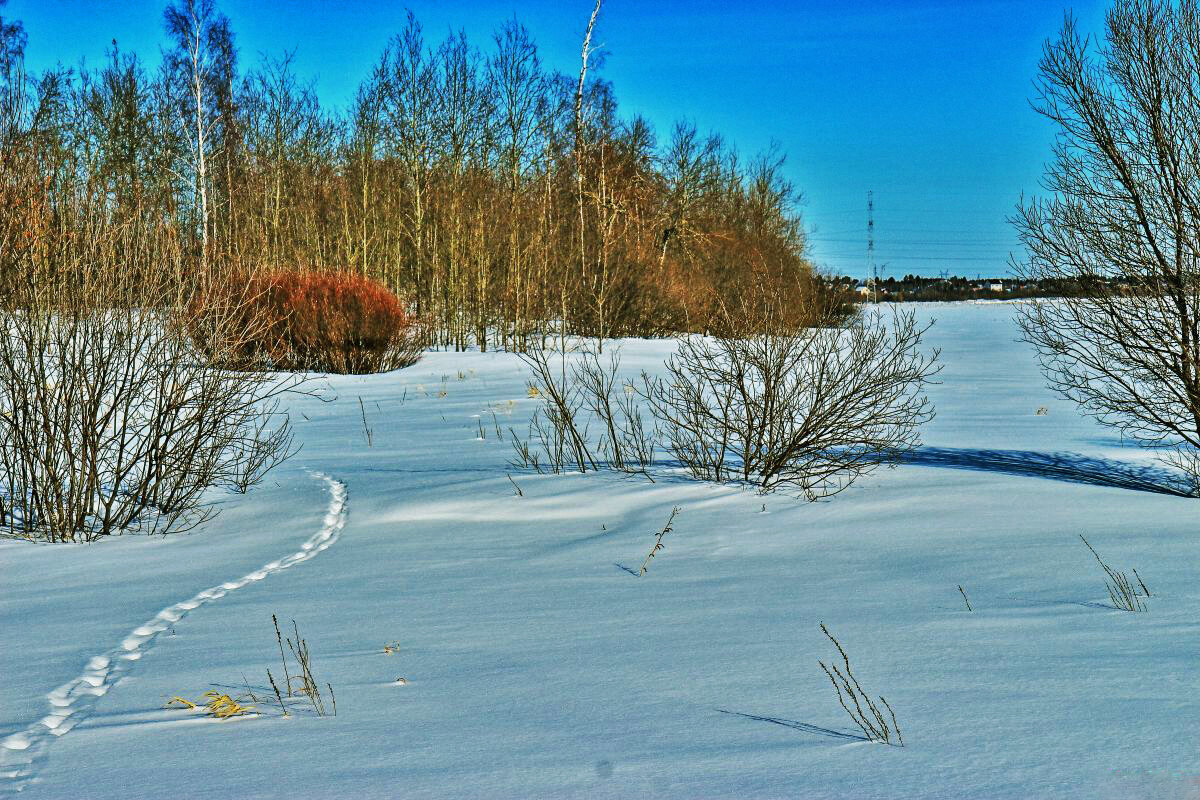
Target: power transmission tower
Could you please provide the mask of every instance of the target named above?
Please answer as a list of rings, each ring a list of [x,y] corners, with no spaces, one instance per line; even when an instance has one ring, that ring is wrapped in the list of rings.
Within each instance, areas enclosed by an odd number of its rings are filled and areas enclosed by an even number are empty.
[[[874,220],[873,213],[873,191],[868,191],[868,218],[867,233],[868,237],[867,250],[867,271],[872,289],[872,301],[878,303],[878,273],[875,258]]]

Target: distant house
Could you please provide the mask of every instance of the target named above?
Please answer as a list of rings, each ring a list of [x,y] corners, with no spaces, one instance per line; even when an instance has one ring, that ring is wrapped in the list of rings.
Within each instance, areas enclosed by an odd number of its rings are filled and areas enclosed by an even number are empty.
[[[855,292],[859,295],[863,296],[867,296],[871,294],[871,287],[864,283],[858,283],[855,288]]]
[[[1003,282],[997,281],[989,284],[988,287],[989,290],[995,292],[1005,292],[1005,286]]]

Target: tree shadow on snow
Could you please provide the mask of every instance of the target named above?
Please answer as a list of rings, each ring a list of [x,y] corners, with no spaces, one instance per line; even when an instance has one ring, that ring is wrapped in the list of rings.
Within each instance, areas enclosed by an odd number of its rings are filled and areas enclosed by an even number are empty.
[[[757,721],[766,722],[814,734],[831,738],[854,741],[869,741],[864,735],[849,732],[839,731],[807,723],[775,717],[756,715],[716,708],[718,712]]]
[[[1051,453],[1031,451],[922,447],[899,456],[900,463],[926,466],[985,471],[1110,487],[1185,497],[1191,496],[1189,483],[1182,474],[1158,467],[1134,464],[1072,453]]]

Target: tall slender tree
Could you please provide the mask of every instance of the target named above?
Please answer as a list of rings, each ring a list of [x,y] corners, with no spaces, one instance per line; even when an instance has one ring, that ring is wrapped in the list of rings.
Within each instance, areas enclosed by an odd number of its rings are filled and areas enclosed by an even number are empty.
[[[164,11],[164,24],[173,46],[164,55],[164,66],[173,89],[177,92],[181,124],[189,131],[190,165],[198,209],[201,265],[207,267],[210,256],[211,177],[210,166],[213,150],[220,145],[218,125],[222,123],[227,127],[232,121],[231,89],[234,79],[236,51],[228,19],[216,9],[214,0],[177,0]]]

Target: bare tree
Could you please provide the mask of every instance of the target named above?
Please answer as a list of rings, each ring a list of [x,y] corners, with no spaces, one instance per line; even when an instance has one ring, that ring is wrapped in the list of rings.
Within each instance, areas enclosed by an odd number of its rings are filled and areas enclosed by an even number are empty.
[[[603,0],[596,0],[585,31],[581,51],[581,63],[578,81],[574,97],[574,157],[576,176],[576,189],[578,208],[578,239],[580,262],[580,273],[578,278],[586,283],[588,279],[588,258],[586,246],[585,192],[584,185],[585,167],[587,147],[584,113],[584,93],[590,58],[594,55],[591,40]],[[562,323],[564,327],[567,316],[566,307],[566,281],[563,285]]]
[[[660,268],[664,263],[670,246],[687,249],[689,240],[699,233],[693,229],[697,208],[719,183],[719,166],[717,159],[721,146],[720,137],[713,134],[701,142],[695,125],[687,122],[676,122],[667,149],[662,159],[663,175],[667,190],[662,226],[659,261]]]
[[[244,182],[254,186],[258,196],[250,195],[247,200],[263,210],[257,228],[255,259],[259,266],[288,267],[300,262],[317,266],[325,262],[319,247],[304,247],[311,239],[311,199],[308,195],[320,186],[312,177],[333,153],[335,132],[321,109],[313,87],[300,84],[292,69],[292,53],[287,53],[280,59],[264,58],[258,68],[247,76],[240,97],[245,135],[245,151],[252,173],[258,180]],[[296,251],[302,248],[310,251],[302,255]]]
[[[429,256],[429,228],[432,216],[429,195],[438,139],[435,108],[439,94],[438,81],[439,77],[433,55],[427,50],[422,27],[410,11],[404,31],[391,39],[382,57],[377,71],[381,101],[382,130],[387,154],[395,159],[399,165],[404,191],[401,202],[400,229],[407,245],[409,260],[417,291],[418,315],[423,314],[422,299],[435,295]]]
[[[440,209],[445,228],[441,238],[444,243],[443,314],[447,336],[458,350],[466,346],[470,328],[474,327],[474,338],[481,348],[487,348],[488,333],[483,314],[468,312],[472,300],[482,294],[479,280],[473,288],[472,278],[480,278],[487,271],[470,267],[482,260],[477,250],[481,237],[472,236],[472,207],[488,202],[482,195],[477,178],[492,146],[494,123],[492,85],[485,73],[481,54],[469,44],[464,32],[460,31],[444,40],[437,51],[438,95],[435,111],[436,137],[441,149],[441,174]]]
[[[376,225],[372,225],[374,205],[373,199],[376,154],[381,145],[380,99],[377,80],[371,79],[359,86],[347,126],[348,134],[342,143],[342,157],[346,165],[347,190],[348,198],[344,215],[348,242],[343,246],[351,256],[346,261],[354,264],[359,272],[366,275],[371,259]],[[357,215],[357,224],[351,228],[351,215]]]
[[[1200,495],[1200,88],[1200,5],[1195,1],[1119,0],[1107,16],[1105,44],[1096,48],[1068,17],[1058,40],[1044,46],[1036,109],[1058,127],[1058,139],[1043,182],[1050,197],[1022,203],[1014,220],[1029,256],[1018,268],[1029,278],[1071,281],[1084,288],[1079,296],[1021,306],[1018,317],[1026,339],[1034,345],[1051,386],[1099,420],[1142,444],[1164,449],[1161,457],[1190,474]]]
[[[167,32],[175,46],[165,54],[164,67],[187,100],[181,104],[182,116],[191,132],[189,137],[194,185],[199,205],[202,265],[207,265],[209,254],[210,216],[210,185],[209,164],[213,134],[217,121],[216,104],[231,80],[233,49],[228,19],[216,10],[214,0],[177,0],[164,11],[164,20]]]
[[[520,199],[526,185],[530,156],[536,145],[538,103],[544,92],[542,85],[544,77],[535,45],[527,29],[513,18],[494,35],[496,50],[488,65],[490,81],[496,96],[494,129],[497,133],[500,165],[507,183],[507,210],[509,234],[507,248],[509,312],[514,337],[520,337],[526,302],[523,280],[528,272],[526,261],[528,256],[521,244],[529,239],[524,234]]]
[[[7,22],[0,15],[0,85],[6,84],[19,73],[26,43],[26,38],[21,21]],[[0,0],[0,7],[7,5],[7,0]]]
[[[0,15],[0,121],[4,121],[4,127],[0,129],[0,150],[8,149],[18,132],[20,122],[27,112],[26,106],[28,98],[25,83],[24,54],[27,38],[21,21],[7,21]],[[0,8],[6,4],[8,0],[0,0]]]

